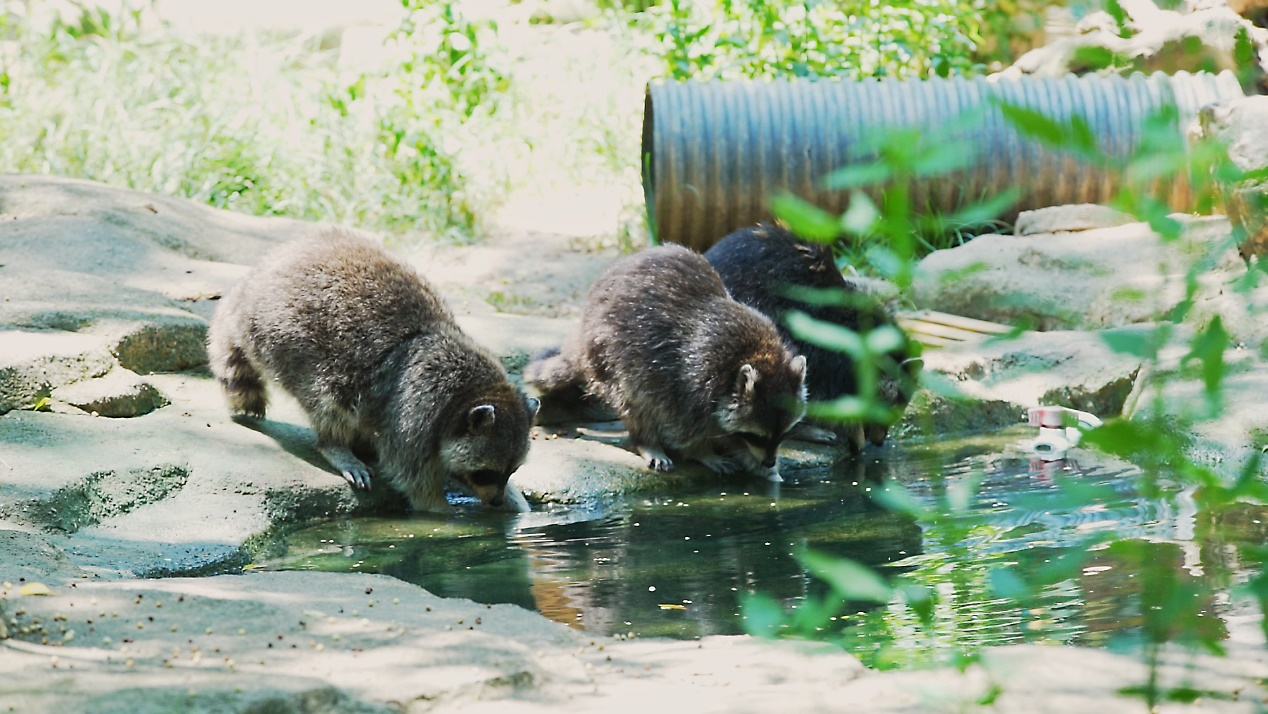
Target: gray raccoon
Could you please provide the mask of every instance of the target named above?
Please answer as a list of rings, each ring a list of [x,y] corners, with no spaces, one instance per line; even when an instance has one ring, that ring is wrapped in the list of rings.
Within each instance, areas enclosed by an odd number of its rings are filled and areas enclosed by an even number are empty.
[[[369,444],[377,455],[376,470],[391,486],[404,493],[415,510],[440,510],[447,505],[443,484],[448,476],[492,507],[527,507],[507,479],[525,460],[536,403],[513,388],[500,361],[462,332],[441,297],[412,269],[367,238],[347,229],[331,229],[316,237],[279,246],[225,296],[214,314],[208,335],[211,371],[220,383],[233,414],[262,419],[267,408],[266,381],[273,380],[300,402],[316,433],[319,452],[356,488],[368,490],[372,471],[352,452],[354,445]]]
[[[752,307],[775,321],[782,337],[793,350],[807,358],[807,383],[810,400],[825,401],[859,393],[853,360],[845,353],[821,347],[793,336],[783,320],[789,310],[800,310],[819,320],[833,323],[857,332],[897,324],[878,301],[843,278],[827,246],[801,241],[781,226],[761,225],[737,230],[716,243],[705,255],[735,300]],[[878,384],[878,398],[901,412],[915,388],[916,378],[923,364],[916,343],[905,339],[900,347],[889,354]],[[888,423],[839,424],[807,420],[796,436],[825,442],[843,441],[857,454],[867,441],[882,446],[888,434]],[[810,305],[786,294],[789,286],[838,291],[851,297],[846,305]]]
[[[779,481],[776,456],[778,446],[805,411],[805,359],[790,354],[769,319],[731,299],[716,273],[702,256],[679,246],[660,246],[618,259],[604,271],[589,290],[579,333],[567,341],[560,352],[530,365],[525,372],[527,381],[547,393],[584,383],[586,391],[615,410],[626,424],[633,445],[655,471],[671,471],[676,457],[697,460],[721,474],[744,470]]]

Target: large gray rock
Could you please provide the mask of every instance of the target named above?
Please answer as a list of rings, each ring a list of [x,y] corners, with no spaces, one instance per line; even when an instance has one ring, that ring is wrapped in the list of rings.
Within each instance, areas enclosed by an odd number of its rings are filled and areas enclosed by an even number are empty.
[[[1019,213],[1014,225],[1014,234],[1020,236],[1061,232],[1071,232],[1114,227],[1125,224],[1137,222],[1136,218],[1111,208],[1097,204],[1076,204],[1041,208]]]
[[[1022,423],[1027,408],[1042,405],[1066,406],[1106,418],[1120,415],[1142,365],[1142,359],[1114,352],[1098,333],[1061,331],[1041,333],[1027,332],[1016,338],[960,345],[925,352],[925,380],[929,387],[916,395],[896,433],[900,435],[940,435],[993,429]]]
[[[1185,275],[1200,260],[1210,264],[1198,273],[1198,311],[1204,302],[1216,301],[1246,270],[1237,253],[1227,220],[1222,217],[1176,217],[1185,226],[1182,238],[1167,244],[1143,223],[1074,232],[1065,231],[1022,236],[984,235],[955,248],[937,251],[918,263],[910,294],[915,306],[1002,323],[1026,323],[1038,330],[1100,329],[1156,321],[1163,318],[1186,298]]]
[[[1206,107],[1198,114],[1203,135],[1226,142],[1229,158],[1235,167],[1244,172],[1259,172],[1259,178],[1244,179],[1223,187],[1225,209],[1234,225],[1242,232],[1239,236],[1239,251],[1244,259],[1268,254],[1268,176],[1263,174],[1268,171],[1268,96],[1254,96]]]
[[[185,370],[205,363],[206,309],[192,306],[220,295],[267,249],[285,240],[315,232],[320,226],[283,219],[265,219],[220,211],[186,200],[146,194],[83,181],[44,176],[0,175],[0,243],[6,247],[0,261],[0,352],[0,413],[30,404],[51,389],[107,372],[113,363],[141,373]]]

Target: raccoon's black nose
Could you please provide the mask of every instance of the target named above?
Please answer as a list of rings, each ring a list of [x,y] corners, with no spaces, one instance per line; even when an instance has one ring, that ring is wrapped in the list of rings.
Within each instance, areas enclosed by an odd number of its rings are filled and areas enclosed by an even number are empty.
[[[775,466],[777,462],[777,457],[773,454],[771,454],[762,460],[762,466],[766,468],[771,468]]]
[[[503,495],[499,494],[490,499],[489,504],[491,507],[498,508],[502,507],[504,503],[504,499]]]

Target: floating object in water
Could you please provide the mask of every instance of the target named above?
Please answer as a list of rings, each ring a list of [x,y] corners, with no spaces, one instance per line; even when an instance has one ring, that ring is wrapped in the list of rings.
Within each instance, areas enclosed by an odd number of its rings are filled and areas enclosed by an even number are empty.
[[[1083,430],[1102,426],[1102,420],[1090,413],[1059,406],[1041,406],[1028,409],[1027,414],[1028,425],[1039,427],[1039,436],[1027,443],[1028,449],[1036,456],[1044,461],[1055,461],[1065,459],[1068,450],[1078,444]]]

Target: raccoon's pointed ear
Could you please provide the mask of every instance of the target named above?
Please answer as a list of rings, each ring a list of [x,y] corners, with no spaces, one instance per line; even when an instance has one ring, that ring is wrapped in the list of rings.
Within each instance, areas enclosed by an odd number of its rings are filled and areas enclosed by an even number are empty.
[[[528,411],[529,420],[531,421],[538,413],[540,406],[540,402],[538,399],[531,397],[525,397],[525,405]]]
[[[469,431],[474,432],[489,427],[495,422],[495,406],[486,404],[472,408],[468,415],[468,421]]]
[[[736,377],[735,390],[736,397],[743,399],[750,397],[753,393],[757,379],[757,371],[752,365],[747,363],[742,365]]]
[[[805,382],[806,374],[806,359],[804,355],[798,355],[792,359],[790,365],[792,370],[803,384]]]

